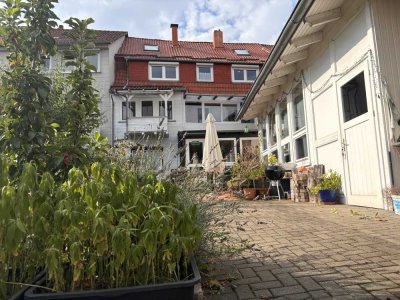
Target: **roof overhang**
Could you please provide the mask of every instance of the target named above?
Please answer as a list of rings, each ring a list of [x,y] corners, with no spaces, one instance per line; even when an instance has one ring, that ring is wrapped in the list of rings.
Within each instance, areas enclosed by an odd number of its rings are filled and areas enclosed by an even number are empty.
[[[221,101],[230,101],[234,103],[240,102],[244,100],[245,96],[244,95],[226,94],[213,94],[193,93],[185,93],[183,98],[187,101],[195,101],[199,100],[214,101],[216,100]]]
[[[247,120],[264,115],[268,109],[272,108],[274,101],[278,99],[287,88],[293,81],[296,75],[299,76],[300,72],[313,56],[317,47],[320,47],[320,43],[327,41],[330,37],[327,35],[335,31],[335,22],[344,18],[344,6],[354,5],[355,2],[362,2],[362,0],[353,1],[335,0],[300,0],[297,4],[288,20],[267,60],[263,66],[257,78],[246,97],[245,101],[243,105],[236,116],[236,120],[243,119]]]

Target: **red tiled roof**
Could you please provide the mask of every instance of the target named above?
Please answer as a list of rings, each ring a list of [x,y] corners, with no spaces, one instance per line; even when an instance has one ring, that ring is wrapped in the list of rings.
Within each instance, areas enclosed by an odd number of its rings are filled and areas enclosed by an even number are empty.
[[[172,41],[166,40],[126,37],[116,56],[128,56],[132,59],[145,60],[161,60],[166,59],[182,61],[202,61],[235,63],[258,64],[263,64],[272,49],[271,45],[252,43],[224,43],[224,48],[215,49],[212,42],[199,42],[179,41],[179,47],[172,47]],[[158,45],[160,51],[148,51],[144,50],[144,45]],[[237,55],[234,49],[240,49],[247,50],[250,55]]]
[[[124,31],[115,31],[97,30],[93,30],[96,34],[95,40],[93,42],[96,44],[109,44],[124,36],[128,36],[128,32]],[[65,33],[71,33],[71,29],[66,29],[59,28],[55,29],[51,29],[50,33],[51,33],[52,37],[56,40],[57,45],[66,46],[73,44],[74,40]]]

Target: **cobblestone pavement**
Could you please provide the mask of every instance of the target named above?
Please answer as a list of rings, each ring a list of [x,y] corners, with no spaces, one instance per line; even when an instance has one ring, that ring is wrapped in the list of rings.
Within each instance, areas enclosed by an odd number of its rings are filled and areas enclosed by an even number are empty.
[[[226,272],[230,272],[230,276],[237,277],[230,284],[226,284],[222,292],[218,294],[205,296],[209,299],[368,299],[400,299],[400,215],[380,210],[343,205],[323,206],[306,203],[294,203],[287,201],[245,201],[241,206],[239,213],[232,217],[228,227],[234,237],[246,242],[250,248],[237,257],[231,258],[219,262],[215,272],[215,278],[226,278]]]

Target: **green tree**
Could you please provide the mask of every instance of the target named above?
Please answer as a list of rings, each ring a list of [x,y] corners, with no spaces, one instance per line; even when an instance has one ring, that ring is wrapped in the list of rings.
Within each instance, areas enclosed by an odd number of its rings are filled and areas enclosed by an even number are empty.
[[[4,0],[4,5],[0,12],[0,33],[2,37],[2,45],[10,50],[9,59],[9,68],[1,77],[0,99],[1,103],[0,138],[0,149],[15,159],[20,171],[24,162],[35,161],[38,166],[43,167],[47,162],[48,154],[45,150],[46,143],[53,138],[55,132],[46,116],[49,109],[49,92],[51,88],[51,81],[47,75],[42,72],[44,58],[54,54],[56,50],[54,40],[50,34],[50,29],[55,26],[57,17],[52,11],[57,0],[28,0],[24,2],[17,0]]]

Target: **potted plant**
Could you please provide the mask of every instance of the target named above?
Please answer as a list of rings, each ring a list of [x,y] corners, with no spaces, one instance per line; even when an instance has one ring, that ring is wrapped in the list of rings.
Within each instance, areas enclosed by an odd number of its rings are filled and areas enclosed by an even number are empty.
[[[95,163],[85,170],[74,168],[69,172],[68,180],[57,187],[53,209],[53,222],[52,231],[47,234],[44,263],[47,272],[46,277],[38,284],[46,286],[47,290],[37,287],[31,287],[25,294],[25,299],[130,299],[134,297],[140,299],[192,299],[195,285],[200,279],[194,260],[190,258],[198,243],[202,233],[197,221],[197,208],[177,199],[177,187],[171,183],[158,180],[155,175],[149,174],[139,177],[132,171],[125,172],[116,165],[105,165]]]
[[[341,176],[336,172],[329,172],[328,174],[324,174],[321,179],[321,181],[310,191],[314,195],[319,194],[320,202],[324,204],[336,204],[337,192],[341,187]]]
[[[255,185],[255,180],[259,179],[264,177],[264,165],[260,158],[259,151],[257,147],[255,148],[245,147],[242,153],[238,155],[237,161],[235,163],[232,168],[232,174],[234,178],[240,180],[244,195],[246,200],[253,200],[256,196],[257,191]]]

